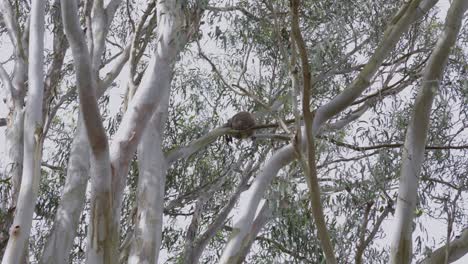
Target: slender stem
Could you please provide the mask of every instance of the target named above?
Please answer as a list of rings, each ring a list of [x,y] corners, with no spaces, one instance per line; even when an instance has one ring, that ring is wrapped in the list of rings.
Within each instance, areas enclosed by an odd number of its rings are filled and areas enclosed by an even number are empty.
[[[312,212],[317,228],[318,235],[327,263],[337,263],[334,253],[333,245],[332,245],[328,231],[320,199],[320,188],[318,181],[317,170],[315,156],[315,143],[312,131],[312,123],[314,116],[310,109],[310,91],[312,87],[311,74],[307,56],[306,45],[299,28],[299,20],[298,9],[300,0],[291,0],[292,30],[293,39],[296,43],[301,61],[303,80],[303,100],[302,104],[306,135],[307,147],[307,151],[306,149],[308,169],[306,174],[312,208]]]

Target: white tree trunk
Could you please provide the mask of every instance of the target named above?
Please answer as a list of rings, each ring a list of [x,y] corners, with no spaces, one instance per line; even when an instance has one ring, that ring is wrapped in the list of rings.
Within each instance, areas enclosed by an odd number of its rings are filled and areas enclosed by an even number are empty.
[[[241,215],[234,225],[231,237],[226,246],[220,259],[220,263],[238,263],[243,255],[241,249],[245,248],[249,242],[248,235],[252,228],[253,223],[258,206],[262,198],[264,193],[274,177],[282,167],[291,162],[294,158],[294,148],[291,144],[277,151],[265,164],[261,172],[255,179],[248,191],[246,191],[247,199],[246,197],[247,202],[244,210],[240,213]]]
[[[109,157],[107,140],[98,109],[94,92],[96,85],[96,80],[92,73],[91,60],[78,20],[76,3],[62,0],[62,14],[65,31],[73,53],[80,99],[80,106],[94,159],[92,160],[91,217],[88,233],[88,242],[87,263],[117,263],[117,247],[119,243],[119,226],[122,193],[128,171],[128,165],[135,151],[146,124],[150,119],[154,111],[161,102],[162,95],[169,89],[175,61],[180,50],[186,42],[187,36],[184,31],[184,14],[181,9],[182,5],[176,1],[158,1],[158,38],[157,47],[145,74],[142,83],[123,118],[121,125],[114,138]],[[97,10],[93,6],[93,13],[100,8],[99,5]],[[113,1],[108,6],[117,1]],[[104,15],[108,15],[107,11]]]
[[[168,113],[169,97],[169,89],[163,97],[161,104],[156,111],[146,128],[138,148],[139,174],[138,183],[137,208],[137,212],[134,235],[132,242],[128,263],[153,263],[157,264],[162,238],[162,232],[164,201],[165,183],[168,165],[162,149],[162,137],[164,133],[164,128]]]
[[[78,226],[81,214],[83,210],[85,202],[85,193],[90,171],[90,150],[84,125],[80,116],[78,120],[77,131],[72,143],[67,171],[67,176],[62,193],[61,200],[57,209],[53,227],[46,243],[40,263],[47,264],[52,264],[69,263],[69,257]]]
[[[21,181],[23,162],[23,156],[24,146],[23,142],[24,130],[24,104],[25,82],[27,79],[27,68],[24,57],[25,53],[19,37],[21,35],[11,5],[8,1],[2,0],[0,3],[0,10],[2,14],[2,18],[8,31],[9,36],[13,45],[16,58],[14,68],[12,79],[0,64],[0,76],[3,85],[6,89],[6,102],[9,110],[7,128],[5,132],[6,138],[6,148],[7,158],[5,161],[6,176],[11,178],[12,189],[9,194],[11,198],[4,201],[9,200],[8,207],[13,208],[16,206]]]
[[[119,241],[117,229],[118,229],[119,219],[113,218],[112,211],[112,184],[109,156],[109,151],[107,138],[105,130],[103,126],[96,97],[97,81],[92,72],[90,55],[87,48],[77,16],[78,12],[76,2],[70,1],[62,0],[62,17],[64,26],[64,30],[69,41],[73,56],[79,97],[80,107],[93,159],[92,158],[91,196],[90,201],[91,205],[90,222],[88,232],[87,259],[88,263],[116,263],[117,259],[117,249]]]
[[[44,73],[43,72],[44,56],[43,52],[44,46],[44,25],[45,1],[41,0],[32,1],[29,40],[34,44],[29,46],[29,54],[30,54],[28,71],[29,79],[29,86],[28,97],[24,122],[24,148],[23,169],[21,185],[13,224],[10,230],[10,237],[3,257],[2,264],[8,264],[21,263],[25,257],[24,254],[26,252],[38,190],[41,174],[40,169],[42,154],[42,110]]]
[[[60,203],[58,207],[53,227],[49,236],[41,259],[41,263],[65,263],[69,262],[69,256],[85,201],[85,193],[90,173],[90,150],[86,132],[81,112],[78,119],[77,130],[71,148],[66,180],[62,194]],[[91,58],[96,59],[96,64],[100,64],[104,48],[105,36],[118,6],[121,0],[113,0],[104,8],[102,1],[94,1],[92,18],[94,26],[92,28],[94,36],[91,47],[96,47]],[[128,59],[129,55],[129,48],[127,48],[119,58],[113,68],[100,83],[100,87],[96,93],[98,98],[103,94],[120,72],[123,66]],[[98,77],[99,67],[94,70],[96,80]]]
[[[412,228],[414,215],[417,199],[417,193],[421,166],[424,159],[425,146],[430,119],[430,113],[433,100],[439,87],[439,83],[442,79],[444,70],[451,48],[455,43],[460,28],[463,15],[468,5],[468,1],[464,0],[454,0],[448,12],[444,30],[437,43],[430,57],[423,76],[422,85],[418,93],[415,103],[411,119],[407,129],[405,142],[403,148],[403,155],[400,175],[399,192],[395,216],[396,226],[393,233],[394,237],[392,242],[391,263],[398,264],[410,263],[412,259]]]
[[[167,99],[173,74],[173,69],[177,56],[188,40],[184,26],[184,15],[178,1],[167,1],[161,0],[157,2],[158,21],[157,36],[158,40],[157,46],[139,87],[130,103],[119,128],[114,137],[110,152],[113,177],[113,191],[114,195],[113,206],[114,218],[120,219],[122,194],[128,172],[129,161],[132,159],[144,130],[155,110],[159,107],[158,115],[167,113]],[[140,257],[152,259],[157,252],[153,251],[150,255],[140,251],[139,249],[152,247],[160,243],[155,241],[155,237],[145,237],[158,234],[145,234],[144,241],[150,244],[133,247],[133,257],[129,259],[131,261]],[[151,161],[143,157],[143,165],[146,169],[153,170],[155,166],[161,166],[164,164],[152,165],[146,163]],[[151,221],[152,227],[147,227],[151,230],[158,230],[159,221]],[[140,221],[148,221],[149,215]],[[151,182],[155,184],[163,184],[162,178],[160,183]],[[161,144],[156,141],[150,144]],[[161,199],[156,196],[150,199]],[[155,203],[155,200],[146,202]],[[163,151],[159,149],[150,151]],[[143,239],[138,233],[137,237]],[[161,190],[165,187],[160,185]],[[160,174],[158,177],[165,177]]]
[[[161,103],[162,99],[169,89],[173,74],[173,69],[177,56],[187,41],[183,26],[184,19],[182,11],[177,1],[158,1],[157,5],[158,19],[157,37],[158,39],[157,46],[140,85],[133,98],[123,118],[120,126],[114,137],[111,148],[111,158],[112,166],[116,181],[114,183],[116,187],[115,191],[117,194],[115,198],[114,205],[119,207],[114,210],[120,213],[120,201],[123,188],[125,184],[125,179],[128,172],[128,164],[136,150],[137,146],[145,127],[152,116],[154,111]]]
[[[11,185],[10,198],[8,207],[11,208],[15,207],[17,203],[18,194],[20,189],[22,172],[23,168],[23,158],[24,146],[23,142],[24,130],[24,115],[22,103],[23,102],[17,101],[14,104],[14,109],[10,117],[10,125],[8,125],[5,133],[6,135],[6,151],[7,155],[6,166],[6,170],[8,175],[11,179]]]
[[[5,27],[8,31],[9,36],[14,49],[15,59],[13,74],[11,78],[3,67],[3,65],[0,65],[0,76],[3,86],[6,90],[6,103],[9,111],[7,119],[7,125],[5,133],[6,152],[5,169],[6,175],[3,176],[11,179],[11,189],[3,193],[3,199],[2,208],[8,214],[5,218],[7,222],[2,223],[3,230],[7,230],[12,223],[20,189],[23,170],[24,146],[24,101],[26,88],[25,83],[27,79],[26,52],[24,49],[18,23],[14,14],[13,9],[9,1],[0,1],[0,9]],[[0,254],[3,256],[6,249],[4,245],[0,250]]]
[[[116,155],[122,152],[123,147],[127,148],[127,154],[133,155],[135,143],[133,143],[136,132],[145,130],[138,148],[139,167],[138,198],[136,225],[130,253],[127,263],[157,263],[162,237],[162,228],[165,182],[168,164],[162,149],[162,137],[168,112],[170,88],[175,60],[181,50],[187,42],[187,36],[183,26],[184,17],[177,1],[168,2],[158,1],[156,8],[158,15],[158,45],[142,81],[131,102],[125,115],[121,126],[116,134],[111,150],[111,159],[113,166],[121,169],[116,170],[118,180],[116,192],[121,195],[124,185],[124,180],[128,170],[128,162],[124,162],[131,157],[123,158]],[[141,115],[153,110],[156,105],[157,108],[150,121],[147,115]],[[121,196],[113,204],[120,206],[121,202]],[[120,214],[120,207],[114,210]]]

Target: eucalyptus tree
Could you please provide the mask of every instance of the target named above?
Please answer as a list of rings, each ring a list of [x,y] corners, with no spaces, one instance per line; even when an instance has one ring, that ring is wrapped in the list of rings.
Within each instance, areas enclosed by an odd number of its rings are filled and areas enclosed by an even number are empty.
[[[5,127],[6,149],[1,168],[0,244],[4,263],[36,262],[45,263],[241,263],[291,262],[296,263],[401,263],[418,260],[427,263],[453,262],[467,253],[463,203],[466,199],[467,104],[466,79],[467,51],[463,43],[467,36],[464,1],[453,1],[444,26],[444,1],[429,0],[395,1],[146,1],[31,1],[2,1],[1,39],[11,56],[1,63],[0,76],[8,113],[0,113],[0,127]],[[254,138],[226,142],[222,136],[238,133],[223,124],[238,111],[252,111],[257,121]],[[435,234],[428,231],[443,222],[445,234]],[[40,51],[41,27],[41,22],[44,26],[45,48]],[[388,241],[395,234],[391,254]]]

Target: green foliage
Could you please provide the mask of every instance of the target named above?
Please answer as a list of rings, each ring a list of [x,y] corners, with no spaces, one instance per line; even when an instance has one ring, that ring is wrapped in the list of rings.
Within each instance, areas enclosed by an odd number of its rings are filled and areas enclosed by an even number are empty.
[[[278,119],[285,121],[291,131],[294,113],[289,64],[291,56],[289,1],[233,1],[213,0],[197,2],[200,8],[206,8],[198,34],[182,53],[176,65],[172,83],[168,116],[164,131],[163,148],[165,153],[187,145],[226,123],[231,116],[241,110],[255,113],[258,125],[271,125],[256,131],[258,139],[235,140],[230,146],[221,137],[189,157],[170,164],[166,183],[165,212],[162,252],[164,263],[182,263],[187,232],[198,198],[209,190],[211,195],[204,205],[196,232],[199,236],[216,218],[234,193],[249,162],[260,165],[278,149],[291,142],[270,135],[289,137],[294,136],[278,126]],[[327,224],[339,263],[353,263],[362,233],[366,239],[376,227],[376,232],[364,252],[365,263],[387,263],[389,235],[378,218],[391,219],[396,199],[402,150],[398,145],[404,142],[422,72],[442,26],[439,11],[433,10],[412,26],[376,73],[371,85],[353,105],[332,119],[328,126],[346,118],[365,103],[370,107],[359,119],[336,131],[325,126],[322,136],[316,141],[318,172]],[[348,87],[374,52],[395,12],[405,1],[365,1],[304,0],[300,8],[300,26],[306,43],[313,79],[311,107],[316,108],[328,102]],[[298,162],[292,162],[280,171],[264,198],[272,207],[272,216],[258,235],[245,263],[325,263],[311,212],[305,178]],[[75,130],[77,115],[77,99],[74,93],[59,109],[52,121],[44,146],[44,161],[39,198],[36,205],[35,233],[29,250],[38,258],[53,220],[65,179],[70,146]],[[422,245],[437,246],[428,236],[426,221],[447,218],[447,205],[442,201],[453,201],[461,189],[466,197],[468,165],[466,148],[457,150],[441,149],[427,150],[419,191],[415,260],[423,256]],[[432,111],[428,146],[446,146],[467,145],[468,107],[468,52],[464,44],[468,38],[468,26],[460,34],[458,46],[454,47]],[[109,60],[132,40],[130,36],[144,9],[140,2],[131,0],[119,9],[108,36],[109,47],[103,56],[104,62]],[[113,84],[99,102],[106,130],[110,139],[119,127],[124,110],[121,98],[127,85],[126,79]],[[131,163],[122,206],[122,238],[132,230],[138,178],[138,166],[135,158]],[[245,206],[241,200],[212,240],[208,244],[201,258],[201,263],[217,263],[227,241],[233,224],[232,218]],[[156,46],[155,30],[147,30],[136,41],[142,60],[135,66],[134,83],[139,84],[138,76],[146,67],[151,49]],[[72,254],[74,263],[82,263],[85,254],[86,222],[90,212],[85,208]],[[64,78],[53,102],[65,94],[74,82],[72,67],[64,67]],[[465,209],[461,206],[453,210],[455,230],[460,229],[466,221]],[[21,25],[25,23],[25,9],[23,1],[18,1]],[[238,7],[230,11],[207,8],[227,6]],[[261,172],[262,166],[256,166],[252,172],[252,179]],[[368,221],[365,230],[360,229],[367,211]],[[199,47],[215,68],[200,54]],[[194,7],[195,1],[187,1],[187,6]],[[9,187],[2,183],[2,193]],[[147,47],[143,38],[151,39]],[[291,65],[300,71],[300,64]],[[214,190],[210,189],[220,182],[220,186]]]

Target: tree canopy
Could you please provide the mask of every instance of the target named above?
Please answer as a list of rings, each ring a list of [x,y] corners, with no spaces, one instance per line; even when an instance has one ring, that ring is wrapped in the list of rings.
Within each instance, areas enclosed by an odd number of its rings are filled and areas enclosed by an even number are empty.
[[[0,248],[3,263],[146,263],[453,263],[468,253],[467,209],[468,179],[468,31],[467,0],[353,1],[298,1],[154,0],[20,1],[0,0],[1,17],[0,22],[0,96]],[[226,124],[236,113],[251,112],[256,124],[244,132]]]

